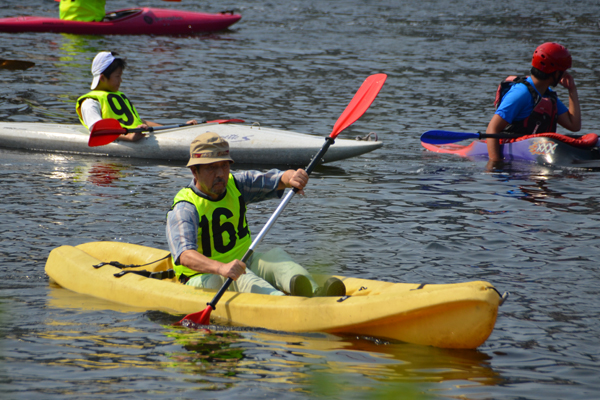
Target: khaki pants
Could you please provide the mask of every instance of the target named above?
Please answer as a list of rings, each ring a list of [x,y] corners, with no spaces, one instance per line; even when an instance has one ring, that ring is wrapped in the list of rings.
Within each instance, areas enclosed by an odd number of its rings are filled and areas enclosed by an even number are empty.
[[[317,290],[318,286],[308,271],[298,264],[293,261],[289,255],[283,250],[279,248],[275,248],[267,252],[263,253],[254,252],[247,265],[246,274],[242,275],[229,286],[228,290],[238,292],[263,294],[284,296],[286,293],[290,293],[290,281],[292,277],[298,274],[306,276],[312,284],[313,292]],[[225,282],[226,278],[218,275],[210,274],[202,274],[190,278],[186,285],[209,289],[219,289]]]

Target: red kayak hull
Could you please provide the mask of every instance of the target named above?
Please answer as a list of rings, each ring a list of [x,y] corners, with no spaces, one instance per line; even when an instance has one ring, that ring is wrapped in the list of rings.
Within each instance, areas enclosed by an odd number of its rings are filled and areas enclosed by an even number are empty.
[[[48,32],[99,35],[117,34],[122,35],[156,34],[167,35],[179,35],[214,32],[224,30],[241,19],[241,15],[228,12],[213,14],[153,8],[138,8],[134,9],[126,9],[108,12],[106,16],[116,15],[115,19],[98,22],[89,22],[62,20],[55,18],[30,16],[7,18],[0,19],[0,32],[18,33],[23,32]]]

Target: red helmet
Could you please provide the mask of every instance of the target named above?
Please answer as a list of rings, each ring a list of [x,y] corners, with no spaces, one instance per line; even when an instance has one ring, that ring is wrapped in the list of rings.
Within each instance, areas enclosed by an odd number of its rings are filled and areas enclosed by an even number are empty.
[[[570,68],[572,64],[572,59],[569,51],[563,46],[557,43],[552,42],[548,42],[539,46],[534,52],[532,62],[532,66],[543,72],[550,74],[556,71],[561,71],[563,72]]]

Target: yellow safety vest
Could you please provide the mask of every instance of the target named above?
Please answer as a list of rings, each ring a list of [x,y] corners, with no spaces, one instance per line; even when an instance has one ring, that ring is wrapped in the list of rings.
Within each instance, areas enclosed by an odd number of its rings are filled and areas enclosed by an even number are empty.
[[[84,21],[88,22],[95,21],[99,22],[102,21],[105,15],[105,0],[61,0],[60,2],[59,11],[60,19],[65,20]]]
[[[102,119],[111,118],[118,120],[122,127],[131,129],[143,124],[143,122],[134,106],[128,98],[121,92],[111,92],[94,90],[78,98],[76,105],[76,110],[81,123],[89,129],[86,124],[85,124],[81,114],[81,104],[85,99],[90,98],[97,100],[101,104]]]
[[[224,263],[228,263],[236,259],[242,259],[251,244],[251,234],[245,217],[247,208],[240,192],[236,187],[233,175],[230,174],[226,187],[226,194],[220,201],[214,201],[198,196],[191,188],[187,187],[179,191],[175,197],[171,211],[179,201],[187,201],[196,207],[199,217],[199,227],[197,236],[198,252],[211,259]],[[177,265],[173,263],[173,268],[178,278],[182,274],[188,276],[197,275],[198,272],[182,265]]]

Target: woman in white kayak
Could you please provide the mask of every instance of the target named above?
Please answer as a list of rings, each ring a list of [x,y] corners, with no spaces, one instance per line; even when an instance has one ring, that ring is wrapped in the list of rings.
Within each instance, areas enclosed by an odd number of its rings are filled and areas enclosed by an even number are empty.
[[[93,79],[91,86],[92,91],[78,98],[76,105],[76,110],[82,124],[91,131],[94,124],[101,119],[112,118],[116,119],[123,128],[147,128],[153,126],[162,126],[161,124],[141,119],[133,104],[119,89],[126,64],[124,59],[113,57],[119,53],[111,52],[99,52],[94,59],[91,68]],[[143,133],[136,132],[123,135],[117,140],[132,141],[137,141],[144,137]],[[197,125],[197,120],[190,120],[187,124]]]

